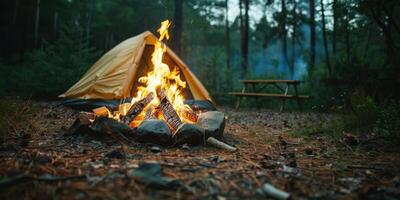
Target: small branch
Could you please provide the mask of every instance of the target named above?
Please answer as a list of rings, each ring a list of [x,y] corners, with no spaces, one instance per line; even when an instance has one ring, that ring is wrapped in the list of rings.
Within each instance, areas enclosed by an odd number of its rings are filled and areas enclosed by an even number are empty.
[[[290,194],[277,188],[270,184],[267,183],[263,185],[261,189],[261,192],[267,196],[271,197],[278,200],[286,200],[290,198],[291,197]]]
[[[234,152],[238,150],[238,148],[232,146],[227,144],[212,137],[210,137],[207,139],[207,143],[218,148],[219,148],[232,152]]]

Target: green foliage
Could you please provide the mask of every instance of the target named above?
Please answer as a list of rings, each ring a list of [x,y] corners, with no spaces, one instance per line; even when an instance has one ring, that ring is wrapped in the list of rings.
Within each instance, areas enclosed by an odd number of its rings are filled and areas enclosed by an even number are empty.
[[[310,138],[315,137],[323,136],[328,139],[335,140],[339,140],[343,135],[345,129],[345,121],[346,117],[342,115],[342,116],[323,122],[306,127],[305,128],[297,129],[290,131],[289,134],[293,136],[310,137]]]
[[[29,96],[33,95],[36,96],[46,97],[59,95],[75,83],[92,64],[99,55],[100,54],[87,46],[87,42],[82,39],[82,30],[75,25],[69,24],[70,25],[63,26],[58,40],[53,43],[49,43],[45,42],[42,47],[26,54],[24,60],[26,61],[20,65],[22,66],[14,67],[4,67],[8,75],[4,77],[6,81],[4,84],[8,84],[7,91],[8,95],[12,94],[16,95]]]
[[[399,102],[393,102],[382,105],[377,105],[371,97],[365,95],[365,92],[356,89],[351,95],[351,104],[353,108],[353,112],[346,112],[338,117],[320,124],[314,124],[310,126],[289,132],[295,136],[304,136],[308,137],[317,136],[323,136],[335,140],[342,139],[344,133],[351,133],[361,136],[373,133],[376,137],[384,139],[387,143],[396,144],[400,143],[400,106]]]
[[[354,113],[354,120],[352,120],[352,125],[362,130],[371,130],[371,129],[374,125],[374,124],[377,119],[378,112],[378,108],[374,101],[371,97],[365,95],[365,92],[364,92],[360,90],[356,90],[351,94],[350,99],[351,105],[353,109]]]
[[[373,131],[380,135],[384,136],[386,138],[391,139],[395,139],[396,142],[400,142],[400,106],[399,102],[392,102],[385,106],[386,107],[380,109]]]

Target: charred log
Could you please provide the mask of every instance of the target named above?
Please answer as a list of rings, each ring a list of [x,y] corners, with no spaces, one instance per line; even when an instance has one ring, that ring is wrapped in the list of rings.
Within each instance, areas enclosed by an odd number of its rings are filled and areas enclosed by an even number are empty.
[[[145,120],[154,119],[158,119],[157,118],[155,114],[156,111],[155,110],[153,106],[149,107],[146,111],[146,113],[144,119]]]
[[[96,117],[94,113],[86,112],[80,112],[79,115],[79,117],[78,117],[81,124],[84,125],[88,125],[92,123],[95,119],[95,117]]]
[[[190,120],[192,122],[197,122],[198,118],[197,114],[194,111],[190,110],[184,110],[182,114],[183,118]]]
[[[166,95],[164,90],[160,89],[158,90],[157,91],[157,95],[160,100],[160,104],[161,110],[165,119],[165,120],[168,124],[173,130],[177,130],[178,128],[182,123],[178,115],[174,109],[172,103],[171,103]]]
[[[81,133],[90,133],[91,131],[89,127],[89,126],[95,119],[95,115],[94,113],[84,112],[80,112],[78,117],[66,132],[64,135],[66,136],[70,136],[75,135]]]
[[[129,124],[136,116],[140,114],[147,105],[154,99],[154,95],[153,93],[149,93],[146,97],[142,99],[137,102],[136,102],[132,105],[127,113],[123,118],[123,122],[126,124]]]
[[[97,116],[101,116],[105,117],[109,116],[110,112],[111,113],[107,107],[103,106],[101,107],[100,107],[93,109],[94,114]]]

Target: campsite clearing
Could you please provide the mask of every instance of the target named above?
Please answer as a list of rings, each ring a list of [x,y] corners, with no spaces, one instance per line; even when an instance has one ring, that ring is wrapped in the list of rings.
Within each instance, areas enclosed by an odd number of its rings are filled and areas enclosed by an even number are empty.
[[[141,144],[130,146],[120,145],[110,140],[92,139],[85,137],[72,138],[63,136],[66,130],[77,116],[78,112],[62,106],[58,103],[34,102],[31,106],[36,118],[28,123],[25,130],[9,135],[0,153],[1,168],[1,177],[0,181],[1,199],[20,198],[63,198],[86,199],[99,197],[110,199],[114,198],[158,199],[173,198],[196,199],[220,198],[235,199],[265,199],[256,191],[266,182],[296,197],[309,198],[380,198],[384,195],[394,197],[398,195],[399,173],[400,156],[398,151],[386,151],[373,139],[353,138],[354,140],[368,144],[369,148],[359,148],[348,142],[348,135],[339,140],[332,140],[323,135],[293,135],[293,131],[316,124],[326,124],[339,117],[334,115],[313,113],[281,113],[269,110],[237,112],[231,109],[221,108],[228,116],[224,141],[240,149],[236,152],[229,152],[207,146],[195,147],[184,145],[179,148],[166,148]],[[156,175],[143,175],[143,168],[157,170],[159,165],[163,173]],[[158,178],[154,181],[153,176]]]

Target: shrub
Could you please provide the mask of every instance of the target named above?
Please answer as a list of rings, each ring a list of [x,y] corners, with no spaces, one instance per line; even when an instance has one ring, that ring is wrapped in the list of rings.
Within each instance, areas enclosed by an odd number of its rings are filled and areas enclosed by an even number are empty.
[[[1,67],[6,71],[2,77],[3,81],[8,87],[4,95],[19,95],[25,97],[31,96],[42,97],[53,97],[58,95],[74,84],[93,63],[100,53],[88,47],[86,42],[79,36],[82,34],[80,28],[75,25],[70,25],[62,26],[60,37],[53,43],[44,42],[41,48],[33,50],[24,55],[24,63]]]
[[[374,132],[383,136],[388,139],[393,139],[397,142],[400,142],[400,107],[399,102],[391,102],[385,107],[380,110],[375,124]]]

